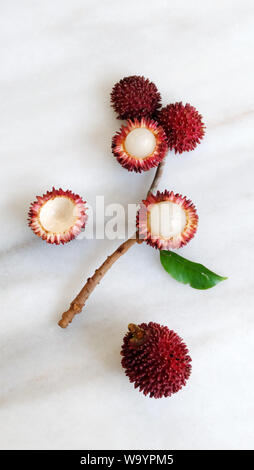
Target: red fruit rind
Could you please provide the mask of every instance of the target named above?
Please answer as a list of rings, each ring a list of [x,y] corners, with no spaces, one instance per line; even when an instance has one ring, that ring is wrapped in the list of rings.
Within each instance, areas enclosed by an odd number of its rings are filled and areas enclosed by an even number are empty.
[[[159,123],[163,128],[166,133],[170,150],[174,149],[176,153],[181,153],[185,151],[193,151],[204,135],[204,129],[205,127],[202,121],[202,117],[195,108],[189,104],[183,105],[181,101],[176,103],[167,105],[159,111],[156,118]]]
[[[183,341],[173,330],[169,330],[167,326],[162,326],[151,321],[149,324],[143,323],[138,325],[146,334],[146,340],[142,343],[137,345],[131,341],[133,335],[130,331],[125,335],[121,351],[122,359],[121,363],[126,375],[136,388],[145,395],[156,398],[168,397],[177,392],[186,384],[191,372],[191,359],[188,353],[188,349]]]
[[[132,121],[128,120],[126,125],[122,125],[119,131],[113,136],[112,143],[112,152],[120,164],[129,171],[133,171],[137,172],[147,171],[156,166],[162,161],[166,154],[168,148],[166,135],[162,127],[160,126],[152,119],[142,118],[141,120],[135,119]],[[138,158],[128,153],[125,148],[125,139],[130,132],[138,128],[145,128],[153,133],[156,140],[156,145],[153,153],[144,158]]]
[[[155,84],[142,76],[138,76],[134,75],[134,76],[125,77],[115,84],[111,93],[111,104],[117,114],[119,119],[131,119],[145,117],[150,117],[161,107],[161,96]]]
[[[137,227],[139,235],[139,238],[145,240],[147,244],[161,250],[177,249],[187,244],[194,236],[196,232],[198,223],[198,216],[195,207],[191,201],[179,194],[174,194],[173,191],[170,192],[166,190],[162,192],[157,191],[156,196],[150,193],[146,199],[142,201],[143,203],[137,215]],[[186,223],[184,229],[178,234],[167,239],[151,234],[149,223],[149,213],[153,205],[164,201],[168,201],[179,205],[184,210],[186,218]]]
[[[85,225],[87,218],[85,203],[80,196],[69,190],[65,191],[61,189],[55,189],[53,186],[52,191],[47,191],[47,193],[42,196],[37,196],[37,200],[31,204],[28,215],[28,224],[36,235],[40,237],[48,243],[60,245],[60,243],[64,244],[77,237]],[[42,225],[40,219],[40,212],[45,203],[58,197],[68,198],[72,202],[76,209],[77,213],[75,223],[64,232],[56,233],[46,230]]]

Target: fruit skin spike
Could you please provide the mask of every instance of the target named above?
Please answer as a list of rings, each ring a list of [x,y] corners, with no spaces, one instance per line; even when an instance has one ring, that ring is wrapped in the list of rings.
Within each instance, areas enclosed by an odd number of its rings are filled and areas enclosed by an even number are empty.
[[[176,103],[167,105],[160,110],[157,115],[156,118],[160,125],[163,127],[167,137],[170,150],[174,149],[176,153],[181,153],[185,151],[193,151],[204,135],[204,125],[202,121],[202,117],[194,107],[187,103],[184,107],[181,101]]]
[[[162,127],[157,124],[153,119],[141,118],[141,120],[135,119],[132,121],[128,120],[126,125],[122,125],[119,131],[113,136],[112,143],[112,152],[120,164],[129,171],[134,171],[137,173],[150,170],[152,167],[156,167],[162,161],[166,154],[168,148],[166,135]],[[129,134],[129,133],[138,128],[143,128],[152,132],[155,138],[156,144],[152,153],[146,157],[142,158],[138,158],[128,153],[125,147],[125,140]]]
[[[31,204],[28,215],[28,224],[36,235],[40,237],[48,243],[60,245],[60,243],[64,244],[77,237],[85,225],[87,218],[85,203],[80,196],[69,190],[65,191],[60,188],[56,190],[53,186],[52,191],[47,191],[47,193],[42,196],[37,196],[37,200],[32,203]],[[72,202],[76,212],[76,218],[75,223],[70,226],[69,229],[63,232],[57,233],[46,230],[42,225],[40,219],[40,213],[42,208],[48,201],[53,200],[58,197],[67,198]]]
[[[182,339],[172,330],[167,327],[153,322],[137,325],[129,324],[129,332],[125,335],[121,351],[122,359],[121,363],[126,375],[136,388],[145,395],[149,395],[152,398],[157,398],[168,397],[177,392],[186,384],[191,372],[191,359],[188,354],[188,350]]]
[[[111,95],[111,104],[117,114],[118,119],[131,119],[152,116],[161,106],[161,96],[156,87],[155,84],[142,76],[133,75],[124,78],[114,85]]]
[[[198,223],[198,216],[195,207],[191,201],[179,194],[174,194],[173,191],[170,192],[166,190],[162,192],[157,191],[156,196],[150,193],[144,201],[137,215],[137,227],[139,235],[139,238],[144,240],[151,246],[163,250],[177,249],[187,244],[194,236],[196,232]],[[166,238],[161,237],[157,234],[151,233],[151,228],[149,225],[149,215],[152,208],[155,204],[158,204],[162,202],[169,202],[177,205],[185,212],[186,222],[184,228],[179,234]]]

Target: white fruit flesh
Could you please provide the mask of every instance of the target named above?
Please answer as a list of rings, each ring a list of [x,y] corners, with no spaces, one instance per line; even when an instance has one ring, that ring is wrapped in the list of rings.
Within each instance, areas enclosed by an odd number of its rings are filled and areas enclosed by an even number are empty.
[[[56,233],[62,233],[70,229],[74,225],[77,218],[77,208],[75,204],[68,198],[59,196],[46,202],[42,207],[40,211],[39,218],[41,224],[44,229],[49,232]]]
[[[155,149],[156,145],[156,140],[154,134],[149,130],[145,128],[136,128],[130,132],[127,136],[125,140],[125,148],[128,154],[134,157],[139,158],[145,158],[153,153]]]
[[[174,237],[180,234],[183,230],[186,224],[186,215],[184,210],[177,204],[173,203],[169,201],[165,201],[153,205],[149,210],[148,218],[149,222],[149,227],[151,235],[166,239]]]

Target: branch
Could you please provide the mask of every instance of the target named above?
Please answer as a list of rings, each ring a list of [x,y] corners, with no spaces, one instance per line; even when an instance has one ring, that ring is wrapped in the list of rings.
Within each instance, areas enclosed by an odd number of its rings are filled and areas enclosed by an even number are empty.
[[[115,262],[119,258],[126,252],[128,251],[130,247],[136,243],[137,241],[136,237],[129,239],[120,245],[115,252],[110,255],[99,268],[95,270],[95,272],[91,278],[88,278],[86,283],[74,300],[71,302],[69,310],[63,313],[62,317],[58,324],[61,328],[66,328],[72,320],[75,315],[81,312],[88,298],[102,278]]]
[[[136,235],[127,240],[118,247],[104,262],[95,272],[91,278],[88,278],[86,283],[78,294],[73,301],[72,301],[68,310],[62,314],[62,317],[58,324],[60,327],[65,328],[71,323],[75,315],[81,312],[86,302],[90,295],[106,273],[117,260],[125,253],[136,243],[142,243],[143,240],[139,240],[137,233]],[[155,192],[158,186],[163,173],[163,171],[165,164],[165,157],[157,168],[155,175],[147,195],[150,193]]]
[[[156,191],[162,177],[166,161],[166,158],[164,158],[158,166],[152,183],[149,190],[147,194],[147,197],[150,193],[154,193]]]

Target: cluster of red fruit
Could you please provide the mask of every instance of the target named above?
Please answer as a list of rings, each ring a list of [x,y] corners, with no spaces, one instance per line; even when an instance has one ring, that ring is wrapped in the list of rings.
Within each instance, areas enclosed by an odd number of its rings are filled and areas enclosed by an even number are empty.
[[[164,158],[168,149],[172,150],[180,154],[185,151],[194,150],[197,145],[204,136],[204,125],[202,121],[202,117],[194,107],[189,104],[183,105],[181,101],[161,108],[161,96],[155,84],[141,76],[130,76],[122,79],[114,85],[111,95],[111,103],[119,119],[124,119],[128,120],[126,125],[123,125],[117,134],[113,137],[112,146],[113,153],[121,165],[128,170],[137,172],[146,171],[153,167],[157,166]]]

